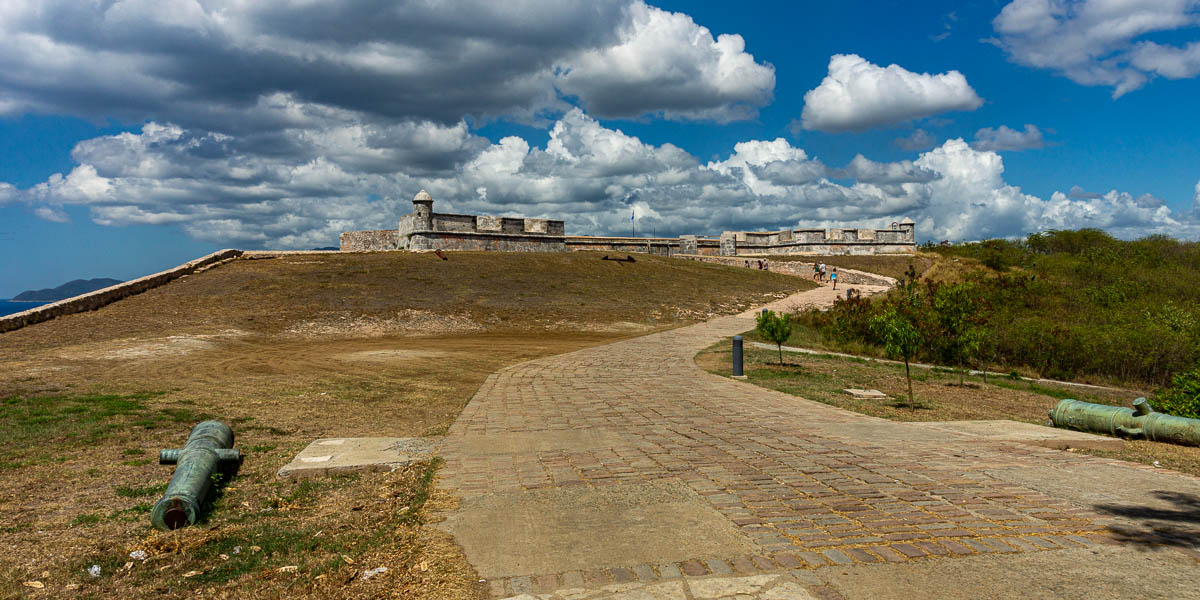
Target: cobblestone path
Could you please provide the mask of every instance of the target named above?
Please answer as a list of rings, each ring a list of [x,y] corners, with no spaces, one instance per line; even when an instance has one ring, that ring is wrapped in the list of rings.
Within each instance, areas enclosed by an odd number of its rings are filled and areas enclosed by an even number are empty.
[[[1036,466],[1056,469],[1103,462],[1096,458],[1035,446],[985,440],[962,433],[868,417],[702,372],[692,359],[701,348],[754,327],[747,316],[731,316],[693,326],[515,365],[490,376],[448,432],[440,484],[462,498],[462,506],[448,524],[496,597],[567,590],[556,598],[597,597],[638,588],[655,597],[685,597],[683,582],[719,575],[750,583],[749,596],[768,598],[771,590],[811,581],[811,569],[867,563],[893,563],[1098,547],[1116,542],[1103,530],[1109,521],[1064,499],[992,476],[998,470]],[[654,546],[659,531],[669,539],[661,549]],[[681,513],[712,516],[689,521]]]

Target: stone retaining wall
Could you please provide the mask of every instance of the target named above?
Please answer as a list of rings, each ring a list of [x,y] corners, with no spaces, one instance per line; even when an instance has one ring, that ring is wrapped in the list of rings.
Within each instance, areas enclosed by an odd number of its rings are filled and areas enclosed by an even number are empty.
[[[165,284],[178,278],[193,273],[221,262],[239,257],[244,253],[240,250],[225,249],[167,270],[78,296],[48,304],[0,318],[0,333],[14,330],[61,316],[97,309],[122,299]]]
[[[365,230],[363,231],[349,231],[341,233],[339,241],[341,249],[357,251],[375,251],[399,249],[398,230]]]

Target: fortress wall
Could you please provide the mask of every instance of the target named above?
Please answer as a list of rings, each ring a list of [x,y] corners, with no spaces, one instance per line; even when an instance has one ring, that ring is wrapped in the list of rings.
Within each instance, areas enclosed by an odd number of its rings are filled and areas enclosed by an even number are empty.
[[[671,256],[679,252],[681,240],[674,238],[644,238],[622,237],[572,236],[567,236],[565,240],[565,248],[570,251],[578,251],[589,250],[622,253],[645,253],[666,256]]]
[[[837,240],[817,243],[809,243],[795,242],[777,245],[752,245],[739,243],[736,248],[736,256],[791,255],[851,255],[904,254],[911,253],[916,250],[916,245],[912,243],[881,243],[874,240],[854,241]]]
[[[412,234],[409,240],[409,248],[415,250],[483,251],[522,252],[562,252],[566,250],[563,237],[556,236],[476,232],[417,232]]]
[[[241,250],[225,249],[167,270],[78,296],[38,307],[22,312],[0,317],[0,333],[14,330],[61,316],[98,309],[114,302],[162,285],[179,278],[228,260],[235,259],[243,254]]]
[[[367,231],[348,231],[341,234],[339,240],[339,246],[341,251],[370,251],[393,250],[399,248],[399,238],[397,230],[369,230]]]
[[[465,215],[434,213],[432,217],[433,230],[439,232],[472,232],[476,231],[476,217],[472,215]]]

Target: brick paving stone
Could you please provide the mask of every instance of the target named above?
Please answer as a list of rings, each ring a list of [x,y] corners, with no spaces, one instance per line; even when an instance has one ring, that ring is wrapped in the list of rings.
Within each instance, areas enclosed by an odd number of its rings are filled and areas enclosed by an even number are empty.
[[[669,564],[664,564],[658,565],[657,569],[659,574],[662,579],[680,579],[683,575],[678,565],[667,563]]]
[[[880,562],[880,558],[860,548],[849,548],[844,551],[845,553],[857,562],[869,563]]]
[[[602,569],[591,569],[582,571],[582,574],[585,586],[590,587],[598,587],[610,583],[611,579],[606,571]]]
[[[711,572],[716,575],[729,575],[733,573],[733,569],[726,561],[714,559],[704,561]]]
[[[950,551],[941,545],[933,542],[925,541],[917,541],[912,544],[931,555],[938,556],[945,556],[950,554]]]
[[[1051,549],[1058,549],[1062,546],[1044,538],[1035,536],[1028,536],[1023,538],[1022,538],[1032,545],[1044,550]]]
[[[610,572],[614,581],[617,583],[626,583],[636,581],[637,578],[632,570],[627,568],[611,568]]]
[[[708,573],[704,565],[699,560],[690,560],[680,564],[680,568],[685,575],[692,576],[700,576],[708,574]]]
[[[901,544],[894,544],[889,547],[908,558],[916,558],[926,556],[927,552],[911,544],[899,543]]]
[[[504,579],[493,579],[488,581],[488,593],[491,598],[503,598],[511,595],[507,587]]]
[[[731,560],[731,564],[734,570],[740,574],[754,574],[760,570],[755,564],[751,557],[737,557]]]
[[[526,594],[531,594],[534,589],[533,582],[531,578],[527,576],[521,576],[519,577],[515,577],[509,580],[509,586],[515,595]]]
[[[964,538],[959,541],[966,546],[977,552],[984,553],[994,553],[998,551],[991,546],[983,543],[979,540],[974,538]]]
[[[825,550],[820,553],[833,564],[839,564],[843,565],[848,564],[853,564],[853,560],[843,552],[838,550]]]
[[[807,551],[803,552],[797,553],[796,557],[808,564],[808,566],[816,567],[825,566],[827,563],[827,559],[823,556],[815,552]]]
[[[571,571],[562,574],[560,576],[562,587],[567,588],[580,588],[584,586],[584,580],[582,574],[578,571]]]
[[[898,563],[907,561],[907,558],[902,554],[886,546],[870,546],[865,549],[881,557],[884,561]]]
[[[539,592],[550,592],[560,588],[558,575],[550,574],[548,575],[540,575],[534,578],[533,582],[535,590]]]
[[[802,567],[806,564],[791,554],[781,554],[775,556],[775,561],[782,567],[786,569],[793,569]]]
[[[780,565],[778,565],[770,558],[763,556],[754,556],[750,559],[760,571],[772,571],[778,569]]]
[[[650,565],[642,564],[634,566],[633,570],[639,581],[646,582],[650,582],[658,580],[658,576]]]

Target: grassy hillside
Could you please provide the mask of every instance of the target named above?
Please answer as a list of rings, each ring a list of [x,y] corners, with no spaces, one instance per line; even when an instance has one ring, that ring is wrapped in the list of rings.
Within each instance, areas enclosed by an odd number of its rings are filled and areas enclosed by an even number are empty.
[[[312,254],[232,262],[102,308],[0,335],[0,544],[10,550],[0,559],[0,581],[39,582],[48,598],[68,595],[71,588],[88,597],[194,597],[199,589],[242,598],[470,598],[482,595],[476,577],[446,534],[422,526],[433,514],[425,507],[452,501],[428,494],[437,464],[418,464],[402,471],[302,482],[281,480],[274,474],[315,437],[441,435],[488,375],[509,364],[737,311],[813,285],[792,276],[642,255],[633,264],[602,261],[597,253],[549,254],[450,253],[445,262],[430,253]],[[154,461],[157,450],[181,446],[191,426],[208,417],[230,423],[246,458],[233,482],[219,494],[203,526],[164,535],[150,530],[147,514],[172,472]],[[361,569],[389,568],[367,582],[356,578]],[[15,597],[21,588],[10,586],[0,597]],[[134,549],[146,553],[146,560],[128,558]],[[94,564],[102,570],[98,578],[85,573]]]
[[[925,275],[935,286],[923,285],[918,291],[928,305],[933,302],[936,285],[962,287],[971,298],[972,316],[988,333],[986,349],[975,363],[990,362],[1005,371],[1015,369],[1053,378],[1081,378],[1155,387],[1167,384],[1174,374],[1194,368],[1200,358],[1200,319],[1196,307],[1200,299],[1200,244],[1155,237],[1123,242],[1096,230],[1040,233],[1020,241],[996,240],[928,249],[943,257]],[[843,303],[826,315],[808,315],[798,333],[799,337],[819,335],[828,345],[869,351],[874,344],[865,322],[880,311],[881,303]],[[946,362],[935,344],[927,344],[921,359]]]

